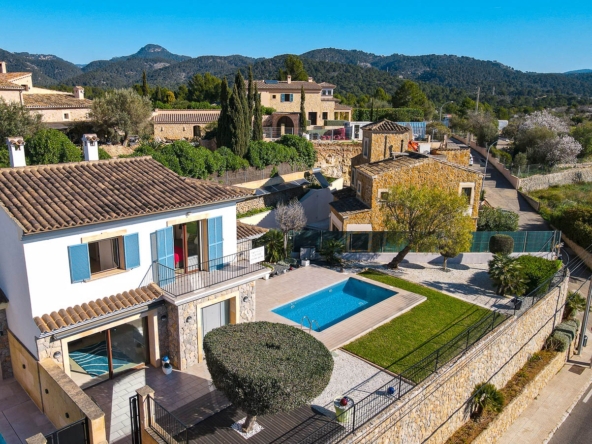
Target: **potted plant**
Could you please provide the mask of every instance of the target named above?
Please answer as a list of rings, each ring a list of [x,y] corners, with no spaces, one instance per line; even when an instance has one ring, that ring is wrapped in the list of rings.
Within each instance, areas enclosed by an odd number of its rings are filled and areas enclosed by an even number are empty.
[[[162,369],[164,374],[167,375],[171,374],[173,369],[171,363],[170,365],[170,360],[168,356],[164,356],[162,359]]]

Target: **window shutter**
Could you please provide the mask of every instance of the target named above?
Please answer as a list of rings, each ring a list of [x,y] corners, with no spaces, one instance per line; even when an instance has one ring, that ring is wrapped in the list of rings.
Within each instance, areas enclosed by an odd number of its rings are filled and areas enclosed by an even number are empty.
[[[171,226],[166,228],[162,229],[156,231],[157,249],[157,262],[170,268],[173,270],[175,266],[174,261],[173,234],[173,227]]]
[[[293,102],[293,94],[290,94],[289,101],[292,102]]]
[[[123,238],[124,247],[124,251],[125,269],[131,269],[136,268],[140,266],[139,243],[139,236],[137,232],[132,234],[124,235]]]
[[[280,94],[280,101],[283,102],[285,101],[285,94]]]
[[[211,261],[223,258],[223,243],[222,220],[222,216],[208,219],[208,230],[209,252],[209,260]],[[216,266],[213,268],[219,268],[223,266],[221,261],[217,261],[213,263]]]
[[[89,254],[88,245],[87,243],[83,243],[67,247],[68,248],[71,282],[75,283],[90,279],[91,275]]]

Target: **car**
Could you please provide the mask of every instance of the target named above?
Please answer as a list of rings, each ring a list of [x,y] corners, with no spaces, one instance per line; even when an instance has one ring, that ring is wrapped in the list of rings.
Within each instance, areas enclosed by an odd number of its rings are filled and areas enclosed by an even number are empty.
[[[474,162],[473,156],[471,154],[469,157],[469,166],[473,166]]]

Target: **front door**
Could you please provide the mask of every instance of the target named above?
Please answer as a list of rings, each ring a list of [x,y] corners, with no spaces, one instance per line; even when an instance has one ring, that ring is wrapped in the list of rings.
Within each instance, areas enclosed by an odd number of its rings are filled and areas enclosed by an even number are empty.
[[[309,112],[308,115],[308,120],[310,121],[310,125],[317,125],[317,112]]]
[[[209,332],[214,329],[229,324],[230,315],[230,300],[225,300],[225,301],[202,308],[202,322],[203,330],[202,329],[203,338]]]

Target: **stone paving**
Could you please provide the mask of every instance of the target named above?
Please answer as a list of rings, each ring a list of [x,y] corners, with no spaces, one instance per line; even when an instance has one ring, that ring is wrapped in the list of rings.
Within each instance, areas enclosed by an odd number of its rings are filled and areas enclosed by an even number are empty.
[[[0,436],[3,437],[7,444],[25,444],[27,439],[39,433],[47,434],[56,430],[47,417],[40,411],[20,385],[16,379],[11,378],[6,380],[0,380]]]

